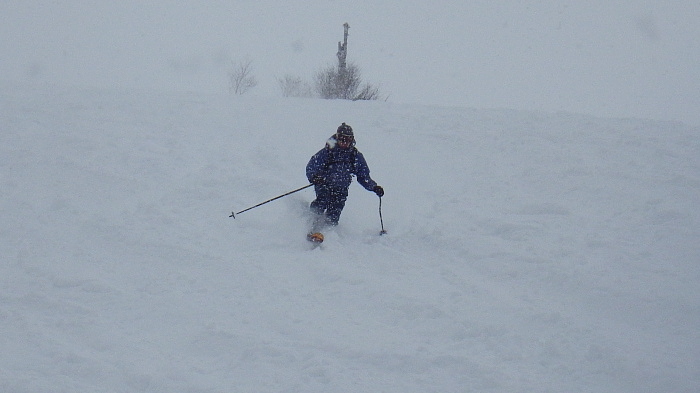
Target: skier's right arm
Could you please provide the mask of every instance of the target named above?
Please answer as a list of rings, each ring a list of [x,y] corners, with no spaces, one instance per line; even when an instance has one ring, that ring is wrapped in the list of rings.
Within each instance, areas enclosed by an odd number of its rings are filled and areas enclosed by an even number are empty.
[[[323,182],[323,170],[324,170],[327,158],[327,149],[322,149],[313,156],[309,161],[306,167],[306,174],[307,178],[311,183],[315,184],[319,184]]]

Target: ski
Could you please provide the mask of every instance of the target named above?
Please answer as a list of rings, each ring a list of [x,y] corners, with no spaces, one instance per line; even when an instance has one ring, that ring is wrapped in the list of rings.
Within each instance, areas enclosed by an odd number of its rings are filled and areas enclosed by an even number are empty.
[[[321,232],[321,230],[325,225],[325,215],[321,214],[322,215],[316,215],[313,219],[312,223],[311,228],[307,234],[307,240],[312,243],[316,245],[320,245],[324,240],[324,236]]]
[[[315,250],[319,248],[323,248],[324,235],[322,233],[318,232],[314,232],[312,231],[307,234],[306,238],[310,246],[309,250]]]
[[[307,240],[313,243],[317,243],[319,244],[323,242],[324,240],[324,236],[322,233],[318,232],[311,232],[307,234]]]

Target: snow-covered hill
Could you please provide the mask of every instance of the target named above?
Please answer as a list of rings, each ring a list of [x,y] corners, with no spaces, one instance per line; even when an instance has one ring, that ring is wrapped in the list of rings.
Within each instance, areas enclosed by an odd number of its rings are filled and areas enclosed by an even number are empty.
[[[694,392],[700,384],[700,129],[677,124],[560,114],[401,105],[386,103],[84,90],[4,85],[0,91],[0,392],[87,392]],[[375,178],[386,190],[382,207],[387,236],[379,236],[378,198],[354,183],[339,228],[328,233],[323,247],[311,251],[305,241],[306,209],[314,194],[308,189],[231,218],[227,215],[304,185],[305,163],[342,121],[352,125]]]

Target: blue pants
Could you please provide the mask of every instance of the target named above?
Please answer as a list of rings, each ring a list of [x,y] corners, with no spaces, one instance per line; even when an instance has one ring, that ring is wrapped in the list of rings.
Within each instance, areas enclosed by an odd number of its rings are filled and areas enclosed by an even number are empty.
[[[331,188],[324,185],[316,186],[315,185],[316,199],[310,203],[310,207],[313,212],[320,215],[325,214],[325,223],[329,225],[337,225],[342,211],[346,202],[348,194],[348,188]]]

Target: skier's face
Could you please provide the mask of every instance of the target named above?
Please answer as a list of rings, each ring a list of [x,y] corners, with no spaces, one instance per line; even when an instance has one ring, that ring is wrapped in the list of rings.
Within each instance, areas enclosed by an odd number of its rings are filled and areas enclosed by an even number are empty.
[[[338,146],[344,149],[345,149],[349,148],[352,144],[354,140],[353,136],[342,135],[338,135],[337,138]]]

